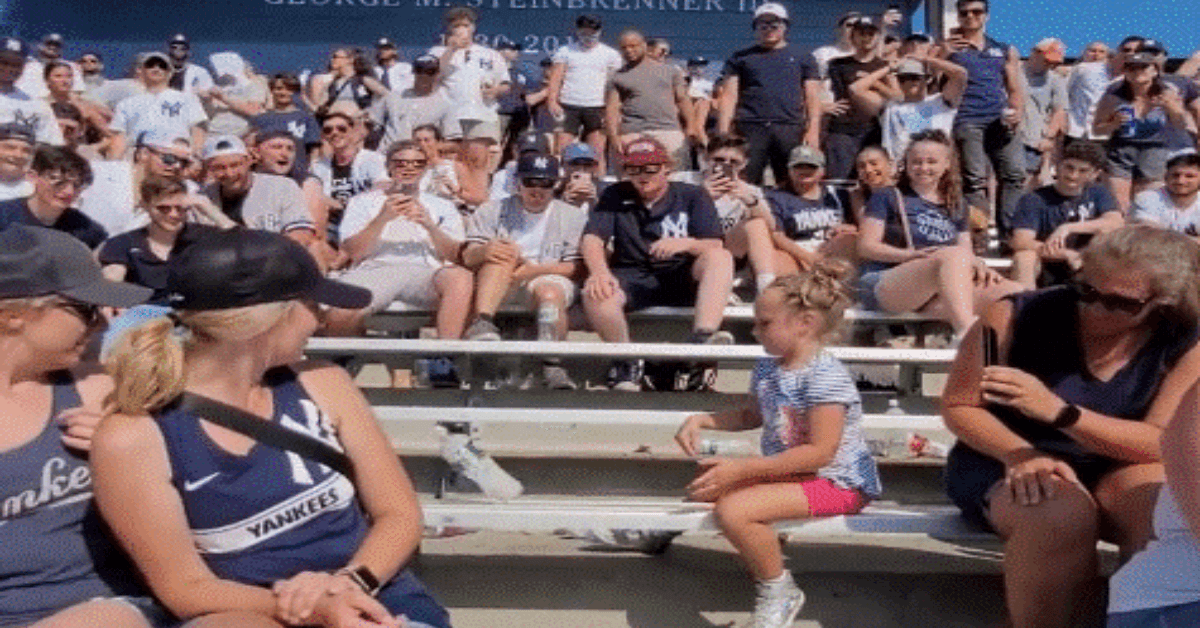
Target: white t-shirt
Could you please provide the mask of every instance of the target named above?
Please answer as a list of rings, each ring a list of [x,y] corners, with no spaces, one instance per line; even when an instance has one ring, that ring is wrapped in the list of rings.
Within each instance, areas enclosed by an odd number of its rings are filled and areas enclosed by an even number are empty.
[[[133,163],[126,160],[106,161],[96,160],[90,162],[93,175],[93,183],[79,197],[79,209],[90,218],[102,225],[111,236],[122,233],[137,227],[135,216],[145,217],[144,213],[135,211],[136,202],[133,187]]]
[[[1109,613],[1118,613],[1188,604],[1200,601],[1200,548],[1177,504],[1169,484],[1161,487],[1153,515],[1154,535],[1145,548],[1114,574],[1110,581]]]
[[[507,61],[496,50],[477,44],[473,44],[468,48],[456,51],[442,68],[441,81],[451,102],[457,105],[456,111],[453,115],[458,119],[479,120],[486,122],[494,122],[499,120],[497,109],[498,105],[496,101],[485,102],[481,90],[484,85],[497,85],[509,81]],[[437,46],[429,49],[429,54],[441,58],[447,49],[443,46]]]
[[[197,91],[202,91],[211,89],[215,84],[211,73],[204,67],[190,62],[186,62],[183,69],[182,90],[189,94],[193,94]]]
[[[190,137],[192,127],[202,124],[207,120],[202,104],[195,95],[172,89],[166,89],[157,93],[145,93],[129,97],[119,102],[116,107],[110,130],[124,134],[127,142],[134,143],[146,132],[154,130],[186,137]]]
[[[378,152],[364,149],[358,151],[351,163],[346,176],[337,176],[336,169],[327,158],[314,162],[311,167],[311,173],[321,181],[323,194],[335,199],[347,202],[354,196],[368,190],[377,182],[389,179],[384,156]]]
[[[0,93],[0,124],[15,123],[26,126],[33,131],[38,142],[61,146],[64,142],[59,126],[48,102],[39,98],[34,98],[19,89],[6,93]]]
[[[374,67],[374,75],[389,88],[392,92],[399,93],[412,88],[414,81],[413,73],[411,64],[404,62],[397,62],[386,69],[380,66]]]
[[[27,60],[22,74],[14,86],[35,98],[43,98],[49,95],[49,91],[44,81],[44,65],[40,60],[31,58]],[[72,91],[78,93],[84,91],[85,87],[81,71],[76,63],[61,59],[73,69],[74,81]]]
[[[693,77],[689,83],[687,95],[693,99],[706,99],[712,97],[715,86],[714,82],[708,78]]]
[[[893,102],[888,104],[881,115],[882,137],[883,145],[893,160],[901,159],[910,141],[912,135],[922,131],[933,129],[941,130],[950,135],[957,110],[948,104],[941,94],[935,94],[927,97],[923,102]]]
[[[389,222],[384,228],[375,247],[368,255],[368,259],[412,263],[424,263],[435,269],[445,264],[439,258],[426,228],[404,218],[398,218]],[[361,232],[381,211],[388,195],[384,190],[373,190],[351,198],[339,228],[339,241],[343,242]],[[441,230],[454,240],[462,241],[465,237],[465,228],[461,217],[454,205],[448,201],[426,193],[420,193],[418,200]]]
[[[1190,236],[1200,235],[1200,194],[1188,207],[1178,207],[1164,188],[1139,192],[1134,198],[1129,215],[1129,222],[1153,225]]]
[[[827,72],[829,62],[835,58],[848,56],[853,54],[853,49],[848,50],[844,50],[835,45],[827,45],[815,49],[812,54],[817,64],[820,77],[825,80],[828,77]]]
[[[605,103],[605,91],[608,81],[612,74],[622,67],[623,59],[616,50],[602,43],[586,49],[576,42],[559,48],[553,55],[553,63],[566,65],[559,99],[561,104],[574,107],[603,107]]]
[[[1106,136],[1098,136],[1091,131],[1098,102],[1118,76],[1109,73],[1108,62],[1087,62],[1075,66],[1067,84],[1068,106],[1068,124],[1067,135],[1074,138],[1091,139],[1107,139]]]
[[[22,179],[12,184],[0,182],[0,201],[10,200],[16,198],[22,198],[27,197],[33,194],[34,189],[31,182],[26,179]]]

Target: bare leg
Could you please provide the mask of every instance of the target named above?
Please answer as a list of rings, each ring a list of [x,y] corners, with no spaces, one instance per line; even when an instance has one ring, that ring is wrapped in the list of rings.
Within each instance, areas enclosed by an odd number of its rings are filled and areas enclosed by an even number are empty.
[[[1108,179],[1109,188],[1122,212],[1127,215],[1132,201],[1132,182],[1130,179],[1122,178],[1110,175]]]
[[[337,337],[354,336],[361,336],[365,334],[365,321],[369,314],[368,309],[356,310],[332,308],[324,313],[322,331],[324,335]]]
[[[692,267],[692,275],[699,285],[696,299],[694,329],[699,330],[715,331],[720,327],[733,281],[733,261],[728,251],[723,248],[709,248],[697,257]]]
[[[630,343],[629,331],[624,311],[626,300],[625,294],[619,290],[605,300],[595,300],[585,293],[583,300],[584,309],[594,331],[606,342]]]
[[[606,147],[607,145],[606,136],[602,130],[596,130],[587,134],[586,141],[594,150],[597,156],[599,172],[606,172]]]
[[[1165,480],[1164,466],[1160,464],[1136,464],[1122,467],[1104,476],[1096,487],[1094,495],[1100,507],[1103,537],[1120,545],[1122,558],[1128,558],[1145,547],[1146,543],[1153,537],[1152,515],[1160,489]]]
[[[149,628],[148,624],[140,612],[125,602],[114,600],[97,600],[74,605],[30,626],[30,628],[92,628],[98,626],[109,628]]]
[[[1005,541],[1004,568],[1006,593],[1011,625],[1017,628],[1061,627],[1071,625],[1071,618],[1084,604],[1084,599],[1097,573],[1096,544],[1099,532],[1097,505],[1083,487],[1060,480],[1054,497],[1034,506],[1022,506],[1015,502],[1006,486],[1000,484],[994,489],[989,516],[998,533]]]
[[[485,262],[477,269],[475,277],[475,309],[477,314],[494,315],[500,304],[503,300],[512,282],[512,277],[515,266],[511,264],[504,264]]]
[[[458,339],[462,337],[471,312],[471,303],[474,286],[474,278],[470,271],[458,266],[450,266],[438,271],[434,278],[434,286],[438,296],[438,303],[436,315],[436,325],[439,339]]]
[[[1013,279],[1024,288],[1030,290],[1036,289],[1036,282],[1038,274],[1041,272],[1041,261],[1039,256],[1036,251],[1026,250],[1013,251]]]
[[[182,628],[282,628],[281,624],[263,615],[249,612],[226,612],[207,616],[196,619],[184,624]]]
[[[720,528],[739,553],[751,575],[759,581],[777,578],[783,573],[783,556],[778,536],[771,524],[776,521],[810,517],[810,512],[806,496],[795,482],[759,484],[736,490],[719,498],[715,505],[715,515]]]
[[[905,262],[885,272],[876,288],[876,296],[884,310],[895,312],[912,312],[927,304],[935,296],[939,297],[947,318],[957,333],[962,334],[975,321],[973,276],[974,268],[974,255],[962,246],[940,248],[927,257]]]

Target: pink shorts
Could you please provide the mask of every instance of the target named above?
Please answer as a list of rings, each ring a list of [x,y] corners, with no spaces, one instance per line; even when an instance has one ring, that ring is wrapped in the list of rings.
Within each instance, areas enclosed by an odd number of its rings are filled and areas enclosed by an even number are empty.
[[[848,488],[840,488],[827,478],[817,478],[806,479],[798,484],[808,501],[810,516],[817,517],[856,514],[864,508],[868,501],[862,492],[856,489]]]

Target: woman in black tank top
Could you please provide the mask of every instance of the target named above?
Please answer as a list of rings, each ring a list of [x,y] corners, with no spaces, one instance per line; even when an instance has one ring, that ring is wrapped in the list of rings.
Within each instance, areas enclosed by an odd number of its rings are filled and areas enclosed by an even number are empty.
[[[45,620],[64,628],[107,626],[122,628],[147,628],[153,619],[165,618],[137,583],[128,562],[101,523],[90,499],[92,490],[87,451],[112,381],[98,374],[83,376],[80,366],[90,338],[100,325],[99,305],[127,307],[149,298],[150,290],[106,281],[86,246],[63,232],[21,225],[0,233],[0,526],[0,626],[26,626]]]
[[[1065,626],[1083,610],[1097,568],[1096,541],[1102,538],[1118,544],[1126,555],[1145,545],[1151,533],[1151,514],[1163,476],[1158,437],[1200,374],[1197,323],[1200,318],[1200,252],[1186,236],[1138,225],[1098,236],[1083,254],[1083,266],[1072,285],[1017,295],[993,306],[965,337],[943,395],[943,414],[948,428],[960,438],[946,465],[947,491],[967,518],[995,530],[1004,539],[1007,603],[1013,626]]]

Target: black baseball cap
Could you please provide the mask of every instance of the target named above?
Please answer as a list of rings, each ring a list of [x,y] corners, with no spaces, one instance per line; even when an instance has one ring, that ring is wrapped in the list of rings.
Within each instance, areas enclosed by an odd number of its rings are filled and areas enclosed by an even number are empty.
[[[413,70],[418,71],[436,71],[440,69],[440,62],[438,58],[432,55],[424,54],[417,57],[412,63]]]
[[[370,304],[371,294],[369,290],[324,277],[310,253],[300,244],[280,234],[249,229],[232,229],[206,236],[191,245],[170,264],[168,274],[169,301],[173,308],[184,310],[221,310],[296,299],[310,299],[326,305],[348,309],[360,309]]]
[[[152,289],[123,282],[114,282],[105,278],[91,251],[80,241],[65,232],[41,227],[18,224],[0,232],[0,298],[23,298],[58,295],[83,303],[124,308],[143,303],[151,297]]]
[[[181,33],[176,33],[168,42],[169,44],[176,45],[174,44],[188,46],[190,47],[190,43],[188,39],[185,34]]]
[[[495,47],[495,49],[500,51],[505,50],[515,50],[517,51],[521,50],[521,46],[515,42],[510,40],[505,39],[499,42]]]
[[[396,48],[396,43],[387,37],[382,37],[376,41],[376,48]]]

